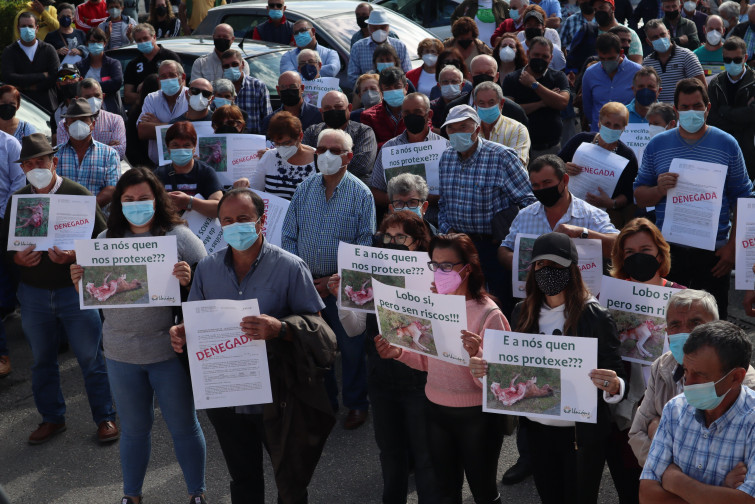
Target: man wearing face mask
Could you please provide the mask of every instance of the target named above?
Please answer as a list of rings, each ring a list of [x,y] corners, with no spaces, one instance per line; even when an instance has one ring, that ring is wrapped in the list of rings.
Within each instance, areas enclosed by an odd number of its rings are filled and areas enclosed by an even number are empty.
[[[755,57],[755,6],[751,5],[747,12],[747,20],[736,25],[730,32],[729,36],[736,36],[741,38],[746,41],[747,46],[748,62],[752,62],[753,57]]]
[[[657,103],[658,95],[662,89],[660,78],[655,70],[651,67],[641,67],[634,75],[632,82],[632,90],[634,94],[634,99],[626,106],[629,112],[629,123],[648,123],[647,115],[649,108],[652,104]]]
[[[284,0],[268,0],[267,7],[268,19],[254,28],[252,34],[247,33],[244,38],[249,38],[288,45],[293,41],[293,23],[285,18],[285,12],[286,8]]]
[[[86,33],[91,29],[97,26],[108,18],[106,0],[88,0],[83,2],[76,7],[75,20],[76,27]]]
[[[45,40],[48,34],[53,32],[59,29],[60,25],[59,21],[57,17],[58,13],[54,4],[54,0],[33,0],[28,2],[25,6],[20,9],[16,15],[13,26],[17,27],[20,14],[24,12],[29,12],[38,18],[39,28],[37,35],[39,40]],[[14,40],[20,39],[20,32],[15,28]]]
[[[388,17],[383,9],[376,9],[371,12],[367,22],[370,37],[358,41],[352,46],[348,69],[348,85],[353,87],[359,76],[373,69],[373,53],[379,44],[388,43],[394,48],[400,60],[402,69],[405,73],[412,69],[409,55],[405,44],[399,40],[389,36],[390,27]]]
[[[674,129],[677,125],[677,118],[675,109],[672,105],[659,102],[655,102],[649,107],[645,117],[646,117],[648,124],[649,134],[651,138],[669,129]]]
[[[99,28],[109,35],[109,41],[105,49],[115,49],[129,44],[133,42],[133,29],[138,24],[136,20],[123,14],[123,4],[122,0],[107,0],[107,11],[109,15],[107,19],[98,25]]]
[[[280,73],[292,70],[294,71],[298,69],[297,57],[300,52],[305,49],[316,51],[318,54],[322,63],[320,70],[321,77],[335,77],[339,72],[341,68],[340,60],[336,51],[330,49],[318,44],[315,34],[315,29],[309,21],[305,20],[299,20],[293,25],[294,40],[297,47],[283,55],[280,62]]]
[[[560,47],[547,37],[543,15],[535,10],[529,10],[524,16],[523,27],[524,25],[523,35],[524,39],[520,34],[518,37],[525,51],[527,51],[533,40],[538,37],[544,37],[551,42],[551,50],[552,56],[549,62],[549,67],[558,70],[563,70],[566,65],[566,58]]]
[[[683,47],[692,51],[700,45],[696,26],[694,22],[680,15],[681,5],[679,0],[662,0],[661,7],[664,14],[663,21],[671,36],[671,40],[678,46]]]
[[[755,479],[751,470],[755,463],[755,453],[751,449],[751,433],[755,425],[755,391],[743,385],[752,352],[752,345],[744,331],[730,322],[714,321],[699,326],[692,330],[683,348],[684,381],[683,393],[670,400],[665,406],[640,478],[640,501],[645,502],[755,502]]]
[[[272,112],[269,93],[265,84],[250,75],[245,75],[243,70],[246,66],[246,62],[239,51],[230,48],[221,55],[223,71],[223,77],[233,82],[237,95],[235,104],[248,114],[247,131],[253,134],[265,134],[261,127],[264,118]]]
[[[322,61],[319,55],[316,51],[306,49],[299,52],[297,56],[297,70],[303,80],[311,81],[320,78],[320,71],[322,67]]]
[[[720,69],[723,65],[723,59],[722,50],[724,39],[723,35],[725,31],[722,18],[716,15],[710,15],[707,18],[703,31],[703,36],[704,44],[693,51],[708,75],[720,73]]]
[[[403,173],[390,179],[386,187],[387,191],[388,213],[406,211],[411,212],[421,217],[431,237],[438,235],[438,230],[428,219],[428,214],[433,214],[437,218],[437,207],[438,195],[429,195],[429,188],[425,179],[419,175],[408,173]]]
[[[261,131],[266,132],[271,118],[277,113],[283,111],[288,112],[300,119],[302,130],[305,130],[311,126],[319,123],[323,120],[320,111],[316,106],[304,101],[302,97],[302,93],[304,89],[300,74],[295,71],[287,71],[282,73],[278,79],[278,84],[276,87],[280,97],[282,105],[270,114],[266,116],[262,123]]]
[[[666,27],[660,19],[648,21],[644,27],[648,44],[652,45],[654,51],[643,60],[643,65],[654,68],[662,80],[664,86],[658,97],[658,101],[670,103],[674,101],[674,91],[678,82],[686,78],[697,78],[706,88],[707,85],[702,67],[696,56],[689,50],[676,44],[672,40]]]
[[[189,85],[187,92],[186,90],[189,105],[186,112],[170,122],[188,121],[192,122],[211,121],[213,111],[210,110],[210,106],[213,99],[213,88],[208,80],[201,78],[195,78]]]
[[[402,114],[402,105],[408,90],[408,82],[405,75],[399,68],[390,67],[382,70],[379,75],[379,84],[383,97],[382,102],[362,112],[360,119],[361,123],[373,129],[378,145],[378,149],[382,147],[384,143],[400,134],[406,129]]]
[[[129,62],[124,71],[124,102],[130,106],[140,99],[141,84],[148,75],[157,74],[159,66],[164,60],[181,61],[179,56],[175,53],[158,45],[155,31],[153,27],[147,23],[142,23],[133,28],[133,36],[140,54]]]
[[[325,303],[325,308],[322,312],[323,317],[335,333],[342,356],[343,388],[342,395],[343,403],[349,410],[343,426],[348,430],[358,428],[366,421],[368,407],[364,342],[364,333],[351,338],[347,335],[340,321],[335,297],[330,294],[327,285],[329,278],[338,271],[338,245],[340,241],[356,245],[370,246],[376,226],[375,207],[369,188],[346,169],[353,156],[351,137],[343,130],[325,129],[318,135],[316,165],[319,173],[311,175],[298,185],[286,214],[282,230],[282,247],[287,251],[302,258],[312,273],[317,290]],[[326,385],[332,406],[337,409],[337,388],[334,371],[326,376]]]
[[[621,51],[621,42],[616,34],[606,33],[598,36],[596,43],[596,49],[600,64],[592,66],[585,71],[582,84],[583,102],[583,110],[590,123],[591,131],[597,132],[599,128],[599,112],[603,105],[609,102],[629,103],[633,97],[632,87],[633,77],[642,67],[625,57]]]
[[[366,184],[369,182],[378,149],[375,134],[371,128],[355,121],[349,119],[352,108],[345,94],[339,91],[330,91],[323,96],[321,103],[322,122],[311,126],[304,131],[303,143],[315,148],[318,144],[318,139],[321,132],[327,128],[345,131],[351,137],[353,145],[352,152],[348,165],[348,170]]]
[[[484,138],[515,150],[524,167],[529,163],[529,155],[531,143],[527,128],[522,124],[503,115],[502,110],[505,100],[500,86],[494,82],[483,82],[476,86],[473,92],[473,101],[481,121],[481,133]]]
[[[691,20],[694,23],[697,30],[698,38],[700,41],[704,41],[705,35],[704,27],[708,17],[708,14],[701,12],[698,8],[698,4],[696,0],[685,0],[682,4],[682,10],[681,14],[683,18]]]
[[[751,140],[755,134],[755,121],[753,121],[753,108],[751,104],[755,99],[755,71],[744,62],[747,60],[746,43],[738,37],[730,37],[723,45],[723,59],[726,70],[718,75],[710,82],[709,91],[711,106],[708,122],[711,126],[715,126],[732,135],[739,142],[751,180],[755,175],[755,146]]]
[[[97,438],[100,443],[113,442],[121,436],[115,423],[115,415],[101,344],[102,324],[97,310],[80,310],[76,292],[71,282],[69,268],[76,259],[74,250],[61,250],[58,246],[42,251],[34,251],[34,245],[20,252],[6,252],[6,258],[17,266],[20,278],[17,295],[21,308],[21,317],[24,333],[33,353],[32,390],[36,407],[43,420],[28,439],[30,444],[41,444],[66,430],[65,417],[66,406],[63,397],[57,356],[58,340],[54,337],[59,325],[63,326],[76,356],[83,375],[87,397],[94,421],[98,427]],[[54,150],[42,133],[34,133],[23,138],[19,161],[30,184],[18,190],[16,194],[51,194],[81,196],[92,196],[85,187],[56,173],[59,162]],[[92,239],[107,228],[102,212],[97,207]],[[0,239],[2,250],[7,250],[10,216],[7,208]]]
[[[579,12],[570,16],[562,22],[560,32],[560,36],[562,47],[568,51],[576,35],[585,24],[590,24],[597,27],[597,22],[595,19],[595,10],[592,4],[591,0],[583,0],[578,2]]]
[[[668,190],[676,186],[679,174],[668,172],[673,157],[682,157],[690,162],[699,161],[721,164],[727,167],[715,246],[716,250],[712,251],[671,243],[672,267],[668,279],[691,288],[703,289],[711,293],[716,299],[722,320],[728,315],[728,295],[731,271],[734,265],[735,232],[729,221],[736,222],[736,199],[753,197],[753,186],[748,176],[740,146],[734,137],[717,128],[706,124],[711,107],[706,88],[696,79],[683,79],[677,85],[674,104],[679,118],[679,128],[661,133],[650,140],[643,154],[642,163],[634,184],[634,195],[638,206],[655,206],[657,228],[663,229]]]
[[[71,64],[62,64],[58,72],[58,79],[56,84],[58,91],[57,95],[59,102],[58,108],[52,114],[50,123],[51,131],[53,135],[53,141],[56,145],[60,144],[57,138],[57,127],[70,103],[75,99],[78,93],[78,84],[82,79],[81,75],[76,67]]]
[[[223,71],[221,57],[223,53],[229,49],[234,40],[234,33],[233,28],[229,25],[224,23],[216,26],[213,32],[213,39],[214,49],[209,53],[196,59],[192,67],[191,74],[192,78],[201,78],[206,79],[211,82],[223,77]],[[249,71],[246,65],[243,70],[244,74],[248,75]]]
[[[367,22],[371,13],[373,10],[373,6],[368,1],[358,4],[355,10],[356,22],[359,28],[357,31],[352,37],[350,41],[350,47],[353,47],[356,42],[360,40],[371,36]],[[387,36],[398,39],[399,38],[397,34],[390,29]]]

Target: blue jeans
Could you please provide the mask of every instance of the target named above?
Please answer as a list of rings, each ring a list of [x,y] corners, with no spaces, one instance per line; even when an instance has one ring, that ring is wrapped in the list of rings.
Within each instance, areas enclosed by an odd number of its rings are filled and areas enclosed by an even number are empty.
[[[121,423],[120,455],[124,484],[124,495],[140,496],[151,452],[151,431],[154,420],[154,396],[157,395],[161,411],[172,437],[177,460],[182,470],[189,495],[203,493],[205,489],[206,444],[202,429],[199,424],[194,406],[190,379],[177,358],[148,365],[130,364],[107,359],[108,375],[118,410]]]
[[[351,410],[367,410],[369,406],[367,395],[367,383],[365,341],[365,333],[353,337],[349,337],[342,326],[338,315],[337,298],[330,295],[323,300],[326,306],[321,312],[324,319],[335,333],[339,350],[341,351],[342,379],[343,383],[342,398],[344,406]],[[332,404],[336,410],[338,404],[337,399],[338,390],[335,375],[334,366],[327,374],[325,378],[325,385]]]
[[[103,421],[116,419],[104,360],[101,348],[101,322],[98,310],[79,310],[79,296],[73,286],[51,290],[33,287],[20,282],[17,294],[21,306],[22,328],[33,352],[32,388],[36,406],[45,422],[64,423],[66,407],[61,388],[58,361],[58,324],[63,326],[81,369],[94,422],[98,424]]]

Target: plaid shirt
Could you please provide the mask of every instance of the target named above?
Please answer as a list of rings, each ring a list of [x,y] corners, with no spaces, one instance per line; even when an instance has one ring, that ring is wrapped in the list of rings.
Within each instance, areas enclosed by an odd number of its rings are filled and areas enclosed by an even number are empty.
[[[564,20],[561,26],[560,33],[561,47],[567,51],[570,49],[571,43],[575,36],[585,23],[591,23],[596,24],[595,21],[589,21],[583,16],[581,12],[577,12]]]
[[[382,152],[379,152],[376,158],[369,186],[381,191],[387,192],[387,183],[385,178],[385,174],[382,162]],[[408,133],[405,131],[399,135],[387,141],[383,146],[383,148],[409,144]],[[451,146],[449,141],[443,137],[429,130],[424,142],[432,141],[445,140],[447,148]]]
[[[121,116],[101,109],[95,121],[95,126],[92,135],[93,139],[106,145],[110,146],[118,152],[120,159],[125,158],[126,144],[126,136],[124,120]],[[57,136],[58,144],[61,145],[67,143],[69,139],[68,133],[64,126],[64,119],[58,123]],[[111,146],[111,142],[119,142]]]
[[[80,184],[89,190],[93,195],[97,195],[104,187],[115,186],[120,176],[120,161],[117,151],[111,147],[97,141],[93,140],[87,150],[83,159],[80,164],[75,150],[69,142],[61,146],[56,155],[58,162],[56,173]]]
[[[448,233],[451,228],[458,232],[490,235],[492,231],[491,220],[495,214],[515,204],[522,208],[536,202],[527,174],[516,151],[502,145],[479,138],[476,150],[467,160],[461,160],[459,154],[452,148],[447,149],[442,155],[439,167],[440,189],[439,212],[439,226],[441,233]]]
[[[262,124],[265,117],[273,112],[267,88],[260,80],[250,76],[245,76],[241,88],[238,92],[235,103],[238,107],[247,112],[248,116],[248,120],[247,129],[249,133],[256,134],[265,134],[266,132],[262,130]]]
[[[348,166],[348,171],[357,177],[366,184],[369,182],[378,149],[375,134],[371,128],[356,121],[349,120],[346,125],[345,130],[351,137],[353,141],[353,146],[352,150],[354,155]],[[328,126],[322,122],[317,124],[310,126],[304,133],[302,142],[306,145],[317,148],[318,134]]]
[[[326,200],[326,191],[322,174],[318,173],[307,178],[297,187],[285,217],[282,232],[282,248],[300,257],[308,266],[314,278],[318,278],[336,273],[338,269],[338,246],[340,241],[352,244],[370,246],[376,227],[376,214],[372,195],[368,187],[347,171],[339,183],[330,199]]]
[[[359,76],[374,69],[373,60],[373,53],[378,46],[371,37],[367,37],[358,41],[352,46],[350,56],[348,67],[348,85],[353,87]],[[405,44],[399,40],[388,36],[387,41],[396,51],[401,63],[402,68],[405,74],[412,69],[409,55]]]
[[[722,486],[726,475],[740,462],[744,462],[748,470],[743,484],[736,489],[755,497],[755,446],[752,442],[755,431],[755,391],[743,386],[738,397],[734,404],[719,418],[706,427],[703,412],[691,406],[683,394],[671,399],[665,406],[643,470],[640,479],[662,481],[663,473],[671,463],[675,464],[688,476],[706,485]]]

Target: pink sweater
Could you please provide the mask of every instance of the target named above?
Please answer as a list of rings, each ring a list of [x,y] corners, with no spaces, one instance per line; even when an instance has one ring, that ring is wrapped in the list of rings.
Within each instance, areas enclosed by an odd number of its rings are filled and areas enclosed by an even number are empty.
[[[413,352],[404,350],[397,360],[415,369],[427,371],[426,395],[429,400],[439,405],[453,407],[482,406],[482,382],[471,375],[468,366],[453,364]],[[482,303],[471,299],[466,301],[468,331],[479,332],[483,317],[492,308],[497,305],[487,297]],[[495,311],[488,314],[484,329],[510,330],[509,323],[500,311]],[[482,344],[476,357],[482,357]]]

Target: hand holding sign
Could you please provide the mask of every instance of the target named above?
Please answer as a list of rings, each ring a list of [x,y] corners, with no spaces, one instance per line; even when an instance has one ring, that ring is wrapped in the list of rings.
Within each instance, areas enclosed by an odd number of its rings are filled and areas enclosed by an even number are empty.
[[[376,349],[378,353],[382,359],[394,359],[399,358],[402,354],[402,349],[393,345],[385,338],[379,334],[374,338]]]

